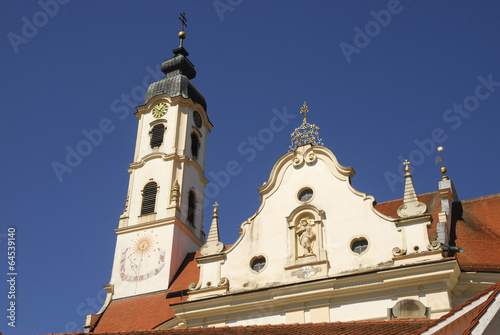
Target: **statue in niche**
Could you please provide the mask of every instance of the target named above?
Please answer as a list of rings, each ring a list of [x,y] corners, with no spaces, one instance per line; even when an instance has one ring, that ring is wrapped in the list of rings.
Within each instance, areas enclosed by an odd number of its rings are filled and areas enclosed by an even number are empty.
[[[179,197],[180,191],[180,186],[177,180],[176,180],[172,189],[172,193],[171,202],[176,204],[177,206]]]
[[[299,242],[303,248],[304,252],[303,256],[307,256],[314,255],[313,249],[312,247],[313,243],[316,239],[316,234],[314,231],[313,227],[316,223],[308,217],[303,217],[300,221],[297,227],[297,231],[296,232]]]

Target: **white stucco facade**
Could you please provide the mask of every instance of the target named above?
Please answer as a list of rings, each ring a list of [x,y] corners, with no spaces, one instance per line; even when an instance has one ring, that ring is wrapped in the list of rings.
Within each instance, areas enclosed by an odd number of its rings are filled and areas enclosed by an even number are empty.
[[[272,323],[316,322],[387,319],[398,301],[406,300],[413,301],[436,318],[453,308],[449,289],[457,283],[460,271],[457,262],[452,260],[444,262],[439,245],[429,240],[427,231],[432,219],[416,199],[411,181],[411,174],[407,173],[407,202],[401,207],[402,217],[391,218],[374,209],[374,198],[353,189],[349,181],[355,171],[339,164],[333,153],[323,146],[303,145],[281,157],[274,166],[268,180],[259,190],[261,194],[261,206],[254,215],[242,224],[240,238],[228,249],[204,254],[198,260],[200,271],[199,282],[192,285],[188,302],[172,307],[176,312],[177,317],[163,326],[168,327],[183,324],[189,327]],[[255,260],[266,263],[253,268]],[[215,243],[207,241],[206,247]]]

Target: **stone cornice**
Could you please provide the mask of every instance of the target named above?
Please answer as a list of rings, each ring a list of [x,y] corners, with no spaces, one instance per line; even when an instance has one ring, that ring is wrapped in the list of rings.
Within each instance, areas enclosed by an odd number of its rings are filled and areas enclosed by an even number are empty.
[[[140,161],[131,163],[130,168],[131,170],[141,168],[149,161],[160,158],[166,161],[175,160],[173,161],[185,163],[188,166],[193,166],[197,171],[202,182],[206,185],[210,182],[205,178],[204,173],[201,167],[197,161],[189,159],[186,155],[172,154],[167,154],[159,152],[155,152],[147,155],[143,157]]]
[[[197,257],[196,259],[198,263],[209,262],[209,261],[220,260],[224,259],[226,256],[225,252],[223,252],[221,253],[212,255],[202,256]]]
[[[358,300],[364,294],[379,298],[390,297],[396,295],[412,294],[422,291],[422,287],[426,287],[425,291],[432,291],[446,289],[451,289],[456,285],[460,272],[457,260],[449,260],[408,266],[404,266],[382,270],[321,279],[249,291],[231,292],[233,294],[190,301],[171,305],[178,317],[190,327],[201,325],[203,318],[225,322],[237,318],[242,315],[268,314],[283,313],[300,307],[304,308],[304,302],[307,302],[308,308],[343,303],[351,303]]]
[[[153,152],[143,157],[140,161],[136,162],[134,162],[129,165],[131,169],[136,169],[144,166],[147,161],[150,161],[154,159],[161,158],[163,157],[163,153],[159,152]]]
[[[358,191],[353,188],[349,179],[355,175],[355,171],[350,167],[345,167],[340,164],[334,154],[327,147],[319,146],[306,145],[300,147],[295,151],[283,155],[274,165],[269,178],[258,190],[261,195],[262,202],[260,207],[251,219],[255,218],[265,205],[266,199],[270,197],[278,188],[282,182],[285,171],[289,166],[300,167],[305,164],[313,164],[319,159],[325,163],[332,174],[338,179],[345,182],[349,190],[354,194],[371,203],[371,208],[374,213],[385,220],[392,222],[396,219],[386,216],[375,209],[374,204],[375,200],[374,197]]]
[[[433,219],[431,214],[420,214],[422,215],[408,217],[400,218],[395,219],[394,221],[397,226],[403,226],[407,224],[411,224],[419,222],[428,221],[428,224],[432,223]]]

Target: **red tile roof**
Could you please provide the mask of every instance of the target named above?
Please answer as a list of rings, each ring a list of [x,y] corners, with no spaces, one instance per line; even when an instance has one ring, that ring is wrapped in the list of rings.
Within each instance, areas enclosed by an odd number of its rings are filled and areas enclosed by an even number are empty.
[[[500,272],[500,253],[497,247],[500,243],[500,194],[487,196],[458,202],[452,205],[452,229],[451,234],[456,246],[460,247],[464,249],[464,253],[457,253],[456,256],[463,271],[493,272]],[[429,229],[429,238],[431,242],[436,239],[436,227],[438,220],[438,214],[441,210],[441,198],[438,192],[432,192],[418,196],[419,200],[427,205],[427,213],[431,214],[433,221]],[[376,204],[375,208],[383,214],[397,218],[397,208],[403,204],[403,199],[399,199],[382,203]]]
[[[176,329],[159,330],[120,332],[110,332],[105,335],[244,335],[251,334],[274,335],[301,335],[305,334],[324,335],[357,335],[361,334],[368,335],[372,334],[397,335],[409,335],[414,334],[425,327],[433,321],[427,319],[406,319],[402,320],[378,321],[363,321],[320,323],[267,325],[257,326],[216,327],[200,328]],[[71,335],[85,335],[85,333],[74,333]],[[101,332],[94,335],[104,335]]]
[[[477,295],[458,306],[449,312],[438,319],[434,320],[428,324],[425,328],[421,329],[417,334],[420,334],[445,321],[452,316],[462,311],[465,307],[469,305],[483,296],[492,292],[490,296],[486,301],[481,304],[481,308],[477,312],[477,314],[463,334],[470,334],[470,332],[478,322],[479,318],[485,313],[487,309],[492,303],[500,291],[500,282],[495,284]]]
[[[497,246],[500,245],[500,194],[499,194],[469,200],[461,201],[461,208],[458,208],[460,216],[456,223],[456,245],[465,249],[464,253],[457,254],[457,258],[462,270],[469,271],[500,272],[500,253]]]
[[[92,317],[95,325],[94,333],[108,332],[109,335],[122,331],[122,335],[129,334],[198,334],[202,329],[189,330],[149,331],[172,318],[176,315],[169,305],[187,301],[187,294],[178,292],[185,290],[191,282],[197,282],[199,278],[199,270],[195,259],[200,253],[189,253],[183,262],[167,291],[112,301],[103,314]],[[465,253],[456,255],[462,270],[471,271],[477,271],[500,272],[500,254],[495,248],[500,242],[500,194],[468,200],[453,204],[452,222],[457,228],[450,233],[456,234],[456,245],[465,249]],[[296,328],[303,332],[309,332],[315,334],[352,334],[359,333],[368,334],[379,326],[383,328],[372,333],[381,333],[392,334],[389,329],[393,327],[398,328],[393,334],[410,334],[416,329],[412,328],[406,333],[401,331],[409,324],[416,325],[423,325],[419,329],[424,328],[430,320],[408,322],[402,320],[392,321],[327,323],[323,324],[262,326],[244,327],[203,328],[203,334],[260,334],[293,334]],[[427,204],[427,211],[433,218],[432,224],[429,228],[429,237],[431,241],[436,240],[436,224],[438,220],[438,214],[441,210],[441,198],[438,192],[433,192],[418,196],[419,200]],[[397,218],[397,208],[404,203],[402,199],[376,204],[376,209],[384,214]],[[148,330],[148,332],[137,332],[127,333],[131,330]],[[167,294],[177,292],[175,296],[167,298]],[[147,313],[137,313],[138,310],[147,311]]]
[[[436,232],[437,222],[439,222],[438,217],[438,213],[441,212],[441,199],[438,192],[427,193],[417,196],[419,201],[424,203],[427,207],[426,213],[431,214],[432,218],[432,223],[428,230],[429,238],[430,241],[436,240],[437,235]],[[375,207],[377,210],[386,215],[395,218],[399,218],[397,211],[399,206],[403,205],[403,199],[398,199],[390,201],[376,204]]]
[[[199,278],[199,271],[195,257],[199,256],[199,253],[190,253],[186,257],[179,269],[167,291],[149,294],[123,299],[112,301],[104,312],[100,317],[94,329],[95,333],[108,332],[114,332],[136,330],[147,330],[152,329],[175,316],[175,312],[170,307],[171,304],[178,303],[187,300],[187,294],[178,293],[173,297],[166,298],[169,293],[177,292],[188,289],[189,284],[193,282],[197,282]]]
[[[490,290],[494,291],[492,293],[482,307],[478,314],[470,324],[468,328],[465,331],[463,335],[466,335],[471,334],[472,330],[478,325],[479,321],[497,298],[500,292],[500,282],[491,287],[491,288],[485,291],[486,292],[490,291]]]

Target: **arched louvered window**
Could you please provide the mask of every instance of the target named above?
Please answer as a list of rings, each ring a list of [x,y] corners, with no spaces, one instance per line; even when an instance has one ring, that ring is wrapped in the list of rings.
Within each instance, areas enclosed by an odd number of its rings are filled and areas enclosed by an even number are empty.
[[[141,215],[145,215],[154,213],[155,211],[155,207],[157,190],[157,186],[156,182],[148,182],[150,183],[146,184],[143,190],[143,195],[141,211]]]
[[[154,126],[150,132],[150,144],[151,148],[155,148],[160,146],[162,144],[165,130],[165,128],[163,124],[158,124]]]
[[[196,198],[195,194],[193,190],[191,190],[190,192],[189,190],[188,201],[188,211],[187,220],[188,220],[190,224],[194,225],[194,221],[196,205]]]
[[[191,132],[191,152],[194,159],[197,159],[198,157],[200,142],[199,138],[197,134],[193,132],[192,134]]]

